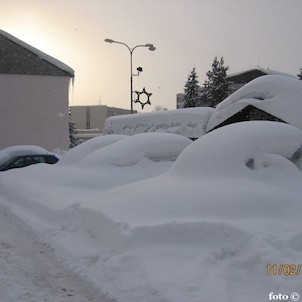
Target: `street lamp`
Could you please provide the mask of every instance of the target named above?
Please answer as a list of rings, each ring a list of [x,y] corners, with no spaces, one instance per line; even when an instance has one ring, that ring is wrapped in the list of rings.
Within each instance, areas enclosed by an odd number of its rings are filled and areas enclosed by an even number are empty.
[[[154,51],[156,49],[153,44],[147,43],[149,44],[141,45],[136,45],[135,47],[131,48],[126,44],[122,42],[117,41],[110,39],[105,39],[104,41],[108,43],[113,43],[120,44],[126,46],[130,53],[130,86],[131,94],[130,98],[131,104],[131,115],[133,112],[133,76],[135,76],[133,73],[132,58],[133,52],[136,48],[141,47],[147,47],[150,51]],[[137,69],[138,73],[142,71],[142,68],[140,67]]]

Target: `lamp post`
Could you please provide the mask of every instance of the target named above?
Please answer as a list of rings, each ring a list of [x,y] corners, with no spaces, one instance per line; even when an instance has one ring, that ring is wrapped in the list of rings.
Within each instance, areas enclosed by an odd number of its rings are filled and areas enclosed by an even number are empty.
[[[131,48],[126,44],[122,42],[117,41],[110,39],[105,39],[105,42],[109,43],[113,43],[120,44],[126,46],[130,53],[130,90],[131,94],[130,98],[131,104],[131,115],[133,112],[133,76],[135,76],[133,73],[133,67],[132,62],[133,62],[132,58],[134,50],[139,47],[147,47],[150,51],[154,51],[156,48],[153,46],[154,45],[149,43],[144,45],[136,45],[135,47]],[[141,67],[140,70],[138,68],[138,72],[142,71]]]

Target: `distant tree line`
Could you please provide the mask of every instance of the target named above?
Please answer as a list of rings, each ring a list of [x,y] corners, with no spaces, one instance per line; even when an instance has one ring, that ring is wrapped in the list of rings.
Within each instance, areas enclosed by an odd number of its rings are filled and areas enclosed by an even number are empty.
[[[184,108],[193,107],[199,107],[203,106],[208,107],[215,107],[222,101],[226,98],[233,92],[230,86],[231,82],[228,81],[227,76],[228,66],[226,66],[222,55],[219,60],[216,55],[212,64],[212,69],[206,73],[207,78],[203,84],[203,87],[199,86],[198,76],[194,67],[190,74],[188,75],[187,80],[184,87]],[[300,68],[300,72],[301,73],[297,74],[298,79],[302,80],[302,68]]]

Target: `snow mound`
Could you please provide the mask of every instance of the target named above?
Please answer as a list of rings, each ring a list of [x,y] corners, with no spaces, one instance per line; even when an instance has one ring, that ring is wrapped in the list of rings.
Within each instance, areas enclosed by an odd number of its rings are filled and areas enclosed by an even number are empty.
[[[168,161],[166,160],[174,161],[178,156],[192,141],[189,139],[180,135],[167,133],[142,133],[129,137],[103,149],[97,150],[81,160],[81,164],[84,166],[92,166],[109,164],[114,166],[125,167],[134,165],[144,158],[154,161]]]
[[[103,278],[101,284],[125,301],[137,300],[150,301],[242,301],[265,301],[272,290],[289,293],[299,288],[299,279],[287,278],[280,281],[272,276],[267,276],[266,265],[270,263],[299,262],[301,258],[301,244],[294,241],[301,239],[301,188],[302,175],[296,165],[294,159],[302,143],[302,130],[283,123],[263,121],[239,123],[224,127],[203,136],[185,149],[168,172],[157,177],[120,187],[104,192],[95,200],[86,200],[82,206],[85,211],[97,213],[116,223],[114,228],[117,235],[114,246],[108,245],[111,254],[103,260],[99,260],[93,270],[88,273],[91,277],[104,267],[110,283]],[[102,238],[103,228],[94,228],[97,238]]]
[[[267,264],[300,264],[302,255],[301,215],[302,175],[298,164],[301,159],[302,130],[284,123],[264,121],[231,124],[206,134],[196,141],[189,143],[189,139],[174,134],[158,133],[145,133],[125,138],[105,147],[88,153],[73,165],[35,166],[0,175],[0,202],[41,233],[45,241],[50,241],[63,258],[68,260],[72,268],[87,277],[110,296],[118,301],[166,302],[201,301],[242,302],[267,301],[270,292],[289,294],[299,290],[301,283],[299,276],[274,276],[267,273]],[[166,166],[162,161],[153,161],[181,152],[174,164]]]
[[[190,139],[176,134],[161,133],[147,133],[131,136],[109,135],[96,138],[86,142],[66,152],[60,161],[54,165],[34,165],[14,171],[7,171],[3,180],[3,184],[13,184],[14,188],[18,186],[18,192],[12,192],[14,199],[19,199],[18,193],[21,192],[22,199],[37,200],[44,205],[55,209],[68,206],[71,199],[74,204],[74,202],[81,202],[86,199],[86,196],[91,196],[100,192],[120,186],[139,181],[147,178],[154,177],[166,172],[172,165],[177,156],[192,142]],[[61,196],[66,196],[63,200]]]
[[[188,177],[238,177],[238,175],[252,175],[253,171],[264,168],[268,170],[274,170],[273,176],[276,177],[278,170],[283,174],[285,168],[294,173],[298,173],[298,169],[291,160],[295,153],[299,153],[302,143],[302,131],[295,127],[284,123],[265,121],[251,121],[232,124],[218,129],[209,133],[198,140],[184,151],[179,157],[172,168],[170,173]]]
[[[261,217],[265,214],[272,218],[282,208],[280,215],[288,215],[296,205],[290,208],[291,201],[289,197],[284,204],[284,196],[292,190],[300,189],[302,175],[296,164],[296,154],[301,154],[302,136],[302,131],[296,127],[282,123],[264,121],[237,123],[219,129],[207,134],[187,147],[179,156],[169,171],[158,178],[146,180],[140,183],[138,188],[134,188],[135,184],[108,192],[111,196],[102,197],[106,201],[99,204],[100,209],[115,221],[126,223],[132,226],[151,225],[173,221],[197,221],[202,218],[209,219],[213,216],[231,220],[238,215],[237,209],[243,217]],[[280,208],[276,208],[277,203]]]
[[[17,146],[13,146],[5,148],[1,150],[0,151],[0,162],[4,161],[12,157],[17,156],[28,155],[41,154],[45,154],[49,153],[47,150],[41,147],[33,145],[15,145]]]
[[[251,105],[272,115],[280,119],[301,129],[302,129],[302,81],[292,77],[277,75],[266,75],[257,78],[242,87],[219,104],[210,118],[207,127],[207,131],[210,131],[226,120],[246,107]]]
[[[131,115],[116,116],[108,118],[105,122],[104,129],[104,134],[122,134],[131,135],[148,132],[164,132],[178,134],[191,138],[197,138],[203,135],[206,131],[206,125],[214,109],[207,107],[201,108],[190,108],[147,113]]]
[[[71,149],[67,152],[63,156],[60,161],[60,164],[75,164],[88,154],[98,149],[100,149],[116,142],[127,137],[128,136],[122,135],[112,135],[108,136],[99,136],[82,143]]]

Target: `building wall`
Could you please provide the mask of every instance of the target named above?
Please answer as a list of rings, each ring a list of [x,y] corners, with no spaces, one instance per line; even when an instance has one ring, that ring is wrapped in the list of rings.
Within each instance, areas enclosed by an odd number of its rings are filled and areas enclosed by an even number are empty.
[[[126,114],[130,114],[130,110],[112,107],[108,107],[105,105],[92,105],[88,106],[72,106],[70,107],[72,121],[74,122],[77,129],[97,129],[102,131],[104,127],[105,121],[108,117],[113,116]]]
[[[186,93],[178,93],[176,96],[176,108],[179,109],[184,108],[185,98],[184,100],[185,94]]]
[[[74,124],[75,124],[75,128],[80,129],[87,129],[86,126],[86,116],[85,118],[86,112],[86,107],[84,106],[72,106],[70,107],[71,119]]]
[[[86,107],[88,113],[89,111],[90,113],[90,128],[85,128],[88,129],[92,129],[97,128],[100,130],[102,130],[104,126],[105,121],[107,117],[107,107],[105,106],[93,106],[91,107]],[[88,122],[87,125],[88,127]]]
[[[105,120],[107,117],[107,106],[101,105],[96,105],[94,106],[71,106],[70,110],[71,112],[71,118],[74,123],[75,123],[75,127],[78,129],[98,129],[102,131]]]
[[[69,149],[68,110],[68,104],[70,77],[58,76],[48,76],[5,74],[0,74],[0,149],[13,145],[26,144],[38,145],[52,151],[57,148],[65,150]]]

